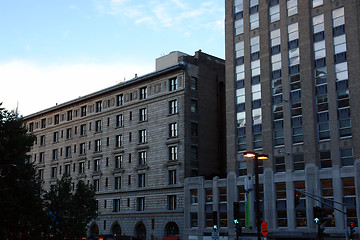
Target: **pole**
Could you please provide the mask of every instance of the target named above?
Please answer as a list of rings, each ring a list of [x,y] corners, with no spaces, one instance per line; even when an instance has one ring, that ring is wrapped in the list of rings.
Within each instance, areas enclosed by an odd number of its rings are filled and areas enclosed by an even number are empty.
[[[346,239],[347,240],[349,239],[348,222],[347,224],[347,210],[346,205],[344,205],[344,209],[343,207],[345,213],[344,216],[345,219],[344,220],[345,225]]]
[[[256,213],[256,223],[257,235],[257,239],[260,240],[260,228],[261,230],[260,221],[260,212],[259,195],[259,180],[258,163],[258,155],[255,155],[254,159],[255,171],[255,201],[256,207],[255,205]]]

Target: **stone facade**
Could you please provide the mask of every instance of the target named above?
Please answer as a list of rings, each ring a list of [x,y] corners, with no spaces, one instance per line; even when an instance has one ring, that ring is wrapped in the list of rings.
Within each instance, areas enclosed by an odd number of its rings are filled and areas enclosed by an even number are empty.
[[[98,204],[98,218],[89,224],[89,234],[104,234],[117,233],[149,239],[161,239],[165,236],[176,235],[182,237],[184,222],[184,181],[186,177],[211,174],[220,174],[225,171],[224,158],[224,141],[219,141],[219,132],[215,130],[222,119],[216,114],[222,107],[224,93],[220,93],[219,86],[224,86],[224,61],[199,51],[193,56],[182,54],[171,54],[160,59],[161,65],[157,71],[119,84],[30,115],[24,118],[28,129],[38,138],[30,153],[32,159],[43,182],[44,189],[48,189],[64,174],[71,175],[74,186],[79,180],[92,184],[96,190],[96,197]]]

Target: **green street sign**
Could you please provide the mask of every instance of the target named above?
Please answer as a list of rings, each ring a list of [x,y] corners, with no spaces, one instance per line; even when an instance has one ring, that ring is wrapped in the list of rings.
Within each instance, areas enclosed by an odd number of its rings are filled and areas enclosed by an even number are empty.
[[[245,201],[245,227],[250,227],[250,214],[249,205],[249,201],[247,201],[249,200]]]

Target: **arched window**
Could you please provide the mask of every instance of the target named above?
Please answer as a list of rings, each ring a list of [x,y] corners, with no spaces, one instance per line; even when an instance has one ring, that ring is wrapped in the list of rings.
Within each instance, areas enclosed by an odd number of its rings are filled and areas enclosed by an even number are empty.
[[[145,225],[141,222],[137,223],[137,224],[135,228],[136,236],[136,237],[142,239],[146,239],[146,229]]]
[[[165,235],[168,236],[178,236],[179,234],[179,229],[178,225],[174,222],[168,222],[165,227]]]
[[[90,234],[98,235],[99,233],[99,228],[97,224],[95,223],[93,223],[90,229]]]
[[[122,233],[120,225],[116,222],[112,225],[111,229],[112,233],[117,235],[121,235],[121,231]]]

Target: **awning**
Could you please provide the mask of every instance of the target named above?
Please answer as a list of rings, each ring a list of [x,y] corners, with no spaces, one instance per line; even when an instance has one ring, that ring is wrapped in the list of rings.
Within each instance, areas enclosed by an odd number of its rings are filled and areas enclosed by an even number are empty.
[[[164,236],[162,240],[179,240],[179,237],[177,236],[166,236],[165,238]]]

